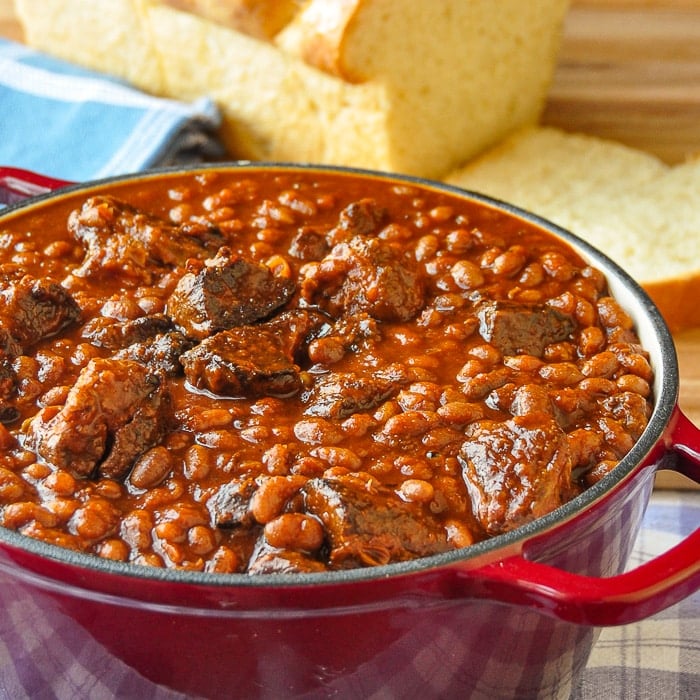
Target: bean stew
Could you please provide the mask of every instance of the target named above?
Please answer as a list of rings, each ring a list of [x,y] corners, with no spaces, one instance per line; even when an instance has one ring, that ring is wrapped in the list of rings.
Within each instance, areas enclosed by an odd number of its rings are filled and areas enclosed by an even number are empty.
[[[52,544],[132,564],[222,573],[302,573],[388,564],[456,549],[512,530],[564,504],[612,470],[642,434],[651,412],[652,369],[629,316],[609,293],[604,276],[563,242],[526,219],[421,183],[298,168],[276,170],[207,168],[189,173],[165,173],[150,179],[104,184],[100,191],[69,193],[47,206],[8,212],[0,224],[0,525]]]

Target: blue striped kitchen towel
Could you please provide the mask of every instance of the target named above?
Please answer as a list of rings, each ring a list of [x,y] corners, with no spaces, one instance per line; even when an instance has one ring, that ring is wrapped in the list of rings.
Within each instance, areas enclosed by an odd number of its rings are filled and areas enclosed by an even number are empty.
[[[81,181],[144,170],[162,165],[183,164],[221,158],[225,153],[215,133],[221,118],[214,103],[205,97],[190,104],[156,97],[141,92],[118,80],[50,57],[21,44],[0,39],[0,164],[26,169],[64,180]]]

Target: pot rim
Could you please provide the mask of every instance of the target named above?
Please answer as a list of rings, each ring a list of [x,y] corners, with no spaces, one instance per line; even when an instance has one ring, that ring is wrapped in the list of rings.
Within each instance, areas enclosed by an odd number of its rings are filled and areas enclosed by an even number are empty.
[[[269,574],[254,576],[242,573],[224,574],[153,567],[115,561],[49,544],[0,526],[0,544],[82,570],[122,577],[174,584],[203,586],[214,588],[301,588],[366,582],[429,572],[461,565],[471,569],[523,551],[527,542],[558,528],[610,496],[643,467],[645,458],[662,438],[677,407],[679,384],[679,371],[675,347],[670,331],[655,304],[639,284],[619,265],[585,240],[545,218],[505,201],[480,193],[422,177],[352,167],[307,163],[236,160],[185,166],[171,166],[66,185],[57,190],[38,195],[0,210],[0,222],[27,209],[38,208],[82,191],[90,191],[114,184],[159,178],[164,176],[212,171],[235,171],[274,170],[316,172],[387,180],[443,192],[499,210],[543,229],[569,244],[587,261],[603,272],[616,299],[620,301],[619,290],[625,290],[626,296],[639,307],[640,319],[644,319],[647,336],[641,341],[647,351],[651,342],[658,345],[658,366],[655,366],[654,407],[647,426],[630,451],[609,474],[570,501],[551,512],[511,531],[457,550],[412,560],[373,567],[311,573]]]

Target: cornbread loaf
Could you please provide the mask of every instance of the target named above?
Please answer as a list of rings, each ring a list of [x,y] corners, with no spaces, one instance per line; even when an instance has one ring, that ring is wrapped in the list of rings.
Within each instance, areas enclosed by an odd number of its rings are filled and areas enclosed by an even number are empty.
[[[392,0],[284,0],[273,14],[271,0],[230,0],[226,3],[142,0],[102,0],[97,4],[74,0],[14,0],[29,45],[68,60],[124,78],[145,91],[188,101],[207,94],[219,103],[223,117],[222,137],[232,156],[260,160],[311,161],[373,168],[439,178],[519,127],[538,122],[555,65],[568,0],[498,0],[413,0],[409,3]]]
[[[511,202],[544,217],[582,237],[618,263],[645,288],[660,309],[670,327],[677,331],[700,324],[700,158],[670,167],[654,156],[610,140],[544,127],[524,128],[445,178],[449,183]]]

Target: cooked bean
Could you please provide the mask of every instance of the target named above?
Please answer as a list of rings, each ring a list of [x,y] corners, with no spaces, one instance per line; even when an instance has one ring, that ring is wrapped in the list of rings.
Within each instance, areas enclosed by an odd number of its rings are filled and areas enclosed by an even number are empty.
[[[434,488],[430,482],[419,479],[408,479],[403,481],[399,489],[399,493],[402,498],[407,501],[421,503],[429,503],[434,498]]]
[[[266,523],[264,529],[265,538],[270,545],[277,548],[311,552],[318,550],[322,546],[324,539],[324,528],[317,519],[309,515],[298,513],[285,513]]]
[[[158,568],[163,568],[165,564],[161,556],[152,552],[137,555],[133,560],[136,565],[150,566]]]
[[[429,480],[433,475],[433,469],[427,460],[423,458],[407,455],[403,455],[396,458],[392,464],[388,462],[390,472],[392,467],[399,468],[401,475],[414,479]]]
[[[446,205],[439,205],[429,210],[428,215],[435,223],[443,223],[454,217],[455,212],[453,207]]]
[[[328,421],[321,418],[317,418],[298,421],[294,427],[294,433],[297,438],[303,442],[310,444],[336,444],[342,440],[344,436],[342,429]]]
[[[292,474],[303,476],[307,478],[311,478],[322,475],[327,468],[327,463],[317,457],[310,455],[302,455],[296,457],[292,465],[290,470]]]
[[[484,398],[490,392],[495,389],[504,385],[510,378],[510,373],[505,370],[492,370],[494,371],[481,373],[465,379],[458,378],[461,382],[462,391],[469,401],[478,401]]]
[[[265,466],[268,473],[272,475],[286,475],[289,471],[294,456],[292,451],[287,445],[277,444],[266,450],[262,457],[262,461]]]
[[[651,388],[646,380],[635,374],[625,374],[618,377],[616,381],[618,387],[623,391],[629,391],[640,395],[646,398],[651,395]]]
[[[436,235],[428,234],[421,237],[418,241],[415,248],[415,258],[419,261],[424,261],[434,256],[439,247],[439,241]]]
[[[653,371],[647,358],[640,354],[636,353],[623,353],[618,353],[618,358],[621,364],[629,373],[637,375],[649,383],[653,380]]]
[[[529,374],[538,373],[543,366],[543,362],[540,358],[530,355],[512,355],[504,358],[504,365],[522,374]]]
[[[308,349],[309,359],[315,363],[332,365],[340,361],[346,355],[346,349],[342,342],[336,338],[332,337],[315,339],[310,342]]]
[[[179,526],[182,530],[186,530],[195,526],[209,523],[208,516],[202,507],[197,504],[182,503],[178,503],[163,509],[160,515],[162,522],[169,523],[173,523]]]
[[[95,486],[95,493],[106,499],[115,500],[119,498],[123,495],[123,488],[121,484],[115,480],[111,479],[101,479]]]
[[[433,355],[425,355],[418,355],[410,357],[407,363],[412,370],[411,375],[411,379],[418,381],[422,380],[429,381],[433,375],[428,371],[437,369],[441,366],[441,362],[440,358]],[[422,372],[422,370],[427,370],[426,372]]]
[[[43,482],[44,487],[50,490],[58,496],[70,496],[74,494],[77,485],[75,477],[67,471],[61,470],[56,470],[46,476]]]
[[[544,269],[541,264],[536,261],[525,266],[522,270],[518,279],[518,282],[525,287],[535,287],[541,284],[545,277]]]
[[[186,549],[183,545],[166,540],[159,543],[159,549],[163,556],[166,557],[170,565],[173,565],[178,568],[185,568],[187,557],[187,553]],[[203,560],[201,565],[203,569]]]
[[[240,430],[240,437],[247,442],[258,444],[264,442],[271,437],[273,433],[271,428],[263,425],[254,425]],[[237,443],[234,435],[221,431],[213,434],[209,433],[209,437],[207,441],[202,440],[203,444],[222,449],[235,450]]]
[[[602,460],[585,473],[585,482],[587,486],[591,486],[598,482],[608,474],[618,464],[617,460]]]
[[[360,458],[353,450],[346,448],[330,446],[323,446],[321,447],[316,447],[311,450],[311,455],[318,458],[332,467],[342,467],[351,470],[358,470],[362,463]]]
[[[214,465],[216,460],[216,453],[212,450],[207,448],[202,445],[195,444],[188,449],[185,454],[183,466],[184,473],[187,479],[194,482],[202,481],[207,476]]]
[[[409,410],[391,417],[385,422],[382,432],[390,436],[401,438],[421,435],[428,430],[432,422],[429,414],[424,411]]]
[[[439,398],[432,396],[428,396],[424,393],[419,393],[415,391],[403,390],[397,396],[397,401],[404,411],[410,410],[423,411],[434,411],[437,407]]]
[[[513,277],[521,271],[525,264],[528,258],[526,251],[521,245],[513,245],[495,258],[491,266],[492,269],[495,274],[506,277]]]
[[[583,329],[580,334],[579,341],[579,347],[581,354],[585,357],[589,357],[600,351],[605,345],[605,336],[602,330],[596,326],[592,326]]]
[[[41,480],[47,477],[51,474],[51,468],[46,464],[38,462],[33,462],[24,467],[23,473],[30,479],[36,481]]]
[[[342,422],[341,426],[346,436],[350,438],[358,438],[363,436],[376,425],[376,420],[367,414],[357,413],[350,416]]]
[[[318,210],[318,205],[311,198],[303,196],[297,191],[293,189],[289,189],[280,193],[278,200],[280,204],[309,217],[314,216]]]
[[[471,232],[465,229],[455,229],[447,234],[445,238],[446,247],[451,253],[459,255],[463,254],[474,248],[475,242],[475,237]]]
[[[9,529],[18,529],[25,525],[35,521],[46,527],[55,527],[58,523],[58,517],[48,509],[31,502],[25,501],[19,501],[6,506],[2,514],[2,524]]]
[[[563,253],[559,252],[550,251],[543,254],[540,259],[543,268],[548,275],[559,281],[565,282],[571,280],[575,273],[575,268]]]
[[[571,343],[567,341],[552,343],[545,347],[543,355],[543,359],[550,363],[574,363],[578,357],[576,347]]]
[[[252,497],[250,503],[250,512],[258,523],[265,524],[269,522],[279,515],[287,502],[306,482],[306,477],[293,475],[291,476],[272,476],[264,478]]]
[[[489,368],[489,366],[485,361],[478,359],[471,359],[463,364],[456,377],[458,381],[466,381],[479,375],[485,374]]]
[[[174,223],[179,224],[184,222],[191,218],[193,211],[192,207],[186,204],[179,204],[169,209],[168,214],[169,219]]]
[[[152,543],[152,539],[151,532],[154,526],[154,519],[152,514],[145,510],[138,509],[131,512],[123,517],[120,532],[121,538],[136,551],[144,551],[150,547]]]
[[[45,505],[48,510],[55,514],[61,524],[65,524],[73,515],[80,505],[80,503],[77,499],[56,497],[52,500],[46,500]]]
[[[632,448],[634,441],[631,435],[627,432],[622,424],[615,420],[605,417],[599,418],[599,425],[604,434],[606,444],[619,460]]]
[[[575,364],[568,362],[560,362],[562,363],[549,364],[543,365],[539,372],[540,376],[547,381],[552,383],[557,386],[571,386],[581,381],[584,375]]]
[[[469,546],[475,542],[475,538],[474,534],[468,526],[460,520],[452,518],[445,521],[445,525],[448,541],[450,541],[455,547],[460,548]]]
[[[20,499],[24,493],[24,483],[21,477],[8,469],[0,467],[0,502],[5,503],[11,503]]]
[[[141,317],[142,312],[136,301],[132,299],[124,297],[112,299],[106,301],[101,310],[101,316],[112,318],[122,321],[131,320]]]
[[[484,276],[479,266],[467,260],[462,260],[455,263],[451,270],[451,276],[459,288],[465,290],[475,289],[481,286],[484,282]]]
[[[206,571],[213,573],[235,573],[238,569],[240,565],[239,558],[234,550],[228,547],[222,545],[217,548],[208,560],[206,564]]]
[[[597,305],[599,317],[603,325],[607,328],[615,328],[630,329],[634,326],[631,318],[622,308],[616,300],[610,297],[604,297],[599,300]]]
[[[129,480],[133,486],[139,489],[147,489],[157,485],[162,482],[172,469],[175,464],[170,452],[163,446],[153,448],[148,451],[137,460],[129,476]]]
[[[96,549],[97,556],[115,561],[127,561],[129,558],[129,548],[126,543],[121,540],[113,538],[100,542]]]
[[[189,426],[193,431],[200,432],[214,431],[219,428],[223,428],[232,424],[232,417],[230,412],[226,409],[220,408],[208,409],[200,410],[193,414],[189,418]]]
[[[499,363],[502,358],[501,352],[495,347],[489,344],[483,343],[485,344],[474,345],[469,351],[470,356],[482,361],[488,366],[493,366]]]
[[[71,520],[71,525],[80,536],[90,540],[98,540],[116,531],[119,525],[120,515],[117,509],[110,502],[103,500],[94,500],[85,504],[76,510]]]
[[[609,378],[613,377],[619,368],[620,364],[615,354],[609,351],[604,351],[585,361],[581,368],[581,372],[588,377],[600,377]]]
[[[602,395],[609,395],[615,392],[616,388],[616,383],[608,379],[593,377],[583,379],[579,382],[578,386],[580,390],[591,396]]]
[[[199,555],[205,555],[212,551],[216,546],[216,539],[213,532],[209,527],[202,525],[196,525],[187,530],[187,540],[191,551]]]
[[[484,409],[481,404],[462,401],[451,401],[437,408],[437,414],[446,422],[453,425],[465,425],[483,417]]]
[[[569,291],[565,291],[558,295],[548,300],[547,305],[558,310],[564,314],[571,316],[575,314],[577,303],[577,297]]]

